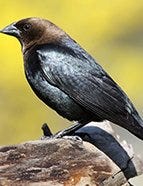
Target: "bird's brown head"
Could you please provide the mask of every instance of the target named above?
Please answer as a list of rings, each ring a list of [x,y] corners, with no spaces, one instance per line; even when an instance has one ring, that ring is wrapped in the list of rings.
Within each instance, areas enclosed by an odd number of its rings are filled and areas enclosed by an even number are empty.
[[[41,44],[57,42],[63,35],[66,35],[64,31],[49,21],[45,19],[37,18],[25,18],[27,19],[23,19],[17,22],[15,22],[9,25],[0,31],[0,33],[2,33],[14,36],[15,37],[19,40],[22,46],[23,50],[24,51],[30,47],[35,45],[36,44]]]

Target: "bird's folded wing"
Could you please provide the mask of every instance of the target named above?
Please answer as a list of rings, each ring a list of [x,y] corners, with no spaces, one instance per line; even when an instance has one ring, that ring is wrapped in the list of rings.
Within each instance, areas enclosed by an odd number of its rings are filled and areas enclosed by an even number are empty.
[[[66,51],[61,48],[44,48],[37,51],[39,56],[41,66],[41,70],[44,76],[47,81],[60,89],[79,104],[81,105],[91,112],[95,113],[103,119],[107,119],[113,121],[117,119],[116,117],[120,118],[120,117],[126,117],[128,112],[132,112],[132,105],[128,99],[125,94],[120,88],[97,63],[92,61],[92,66],[83,58],[77,57]]]

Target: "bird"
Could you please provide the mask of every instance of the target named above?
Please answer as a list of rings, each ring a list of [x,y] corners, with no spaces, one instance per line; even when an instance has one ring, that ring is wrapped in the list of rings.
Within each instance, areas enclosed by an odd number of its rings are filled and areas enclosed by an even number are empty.
[[[96,61],[92,56],[64,31],[53,23],[46,19],[35,17],[29,17],[31,18],[26,18],[13,23],[0,30],[0,33],[7,34],[16,37],[20,42],[22,49],[25,75],[28,82],[35,93],[46,105],[50,107],[63,117],[76,123],[67,128],[57,133],[57,137],[62,137],[66,135],[70,135],[88,123],[92,121],[100,122],[106,120],[124,128],[143,141],[143,120],[126,94],[120,87]]]

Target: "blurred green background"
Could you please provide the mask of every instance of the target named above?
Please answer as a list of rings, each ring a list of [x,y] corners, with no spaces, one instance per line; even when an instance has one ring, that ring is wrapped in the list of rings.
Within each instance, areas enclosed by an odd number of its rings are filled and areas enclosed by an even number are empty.
[[[69,0],[46,0],[40,1],[41,0],[30,1],[14,0],[12,1],[0,1],[0,29],[11,23],[20,19],[28,17],[40,17],[48,19],[62,28],[67,32],[91,54],[96,58],[96,59],[113,78],[123,89],[128,95],[133,102],[139,112],[143,117],[143,94],[143,51],[143,0],[107,0]],[[28,140],[37,139],[42,135],[41,128],[42,123],[47,122],[54,133],[55,132],[68,126],[69,122],[59,116],[53,111],[43,104],[34,94],[31,90],[24,76],[23,63],[20,44],[15,38],[0,34],[0,39],[0,145],[18,143]],[[143,155],[142,148],[143,142],[119,127],[115,127],[117,132],[125,139],[134,146],[135,151]],[[138,181],[137,184],[142,183]]]

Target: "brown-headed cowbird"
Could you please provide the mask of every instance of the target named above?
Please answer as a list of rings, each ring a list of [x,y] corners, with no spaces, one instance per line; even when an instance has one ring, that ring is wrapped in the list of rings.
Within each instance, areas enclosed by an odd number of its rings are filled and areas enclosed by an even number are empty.
[[[72,121],[77,121],[77,124],[62,131],[58,136],[68,135],[72,134],[76,130],[91,121],[99,121],[108,120],[126,129],[139,138],[143,140],[143,121],[127,96],[115,82],[91,56],[77,43],[61,29],[54,24],[47,20],[38,18],[27,18],[11,24],[0,31],[2,33],[14,36],[19,40],[22,46],[22,49],[24,61],[24,65],[26,77],[31,87],[36,94],[45,104],[49,106],[62,116]]]

